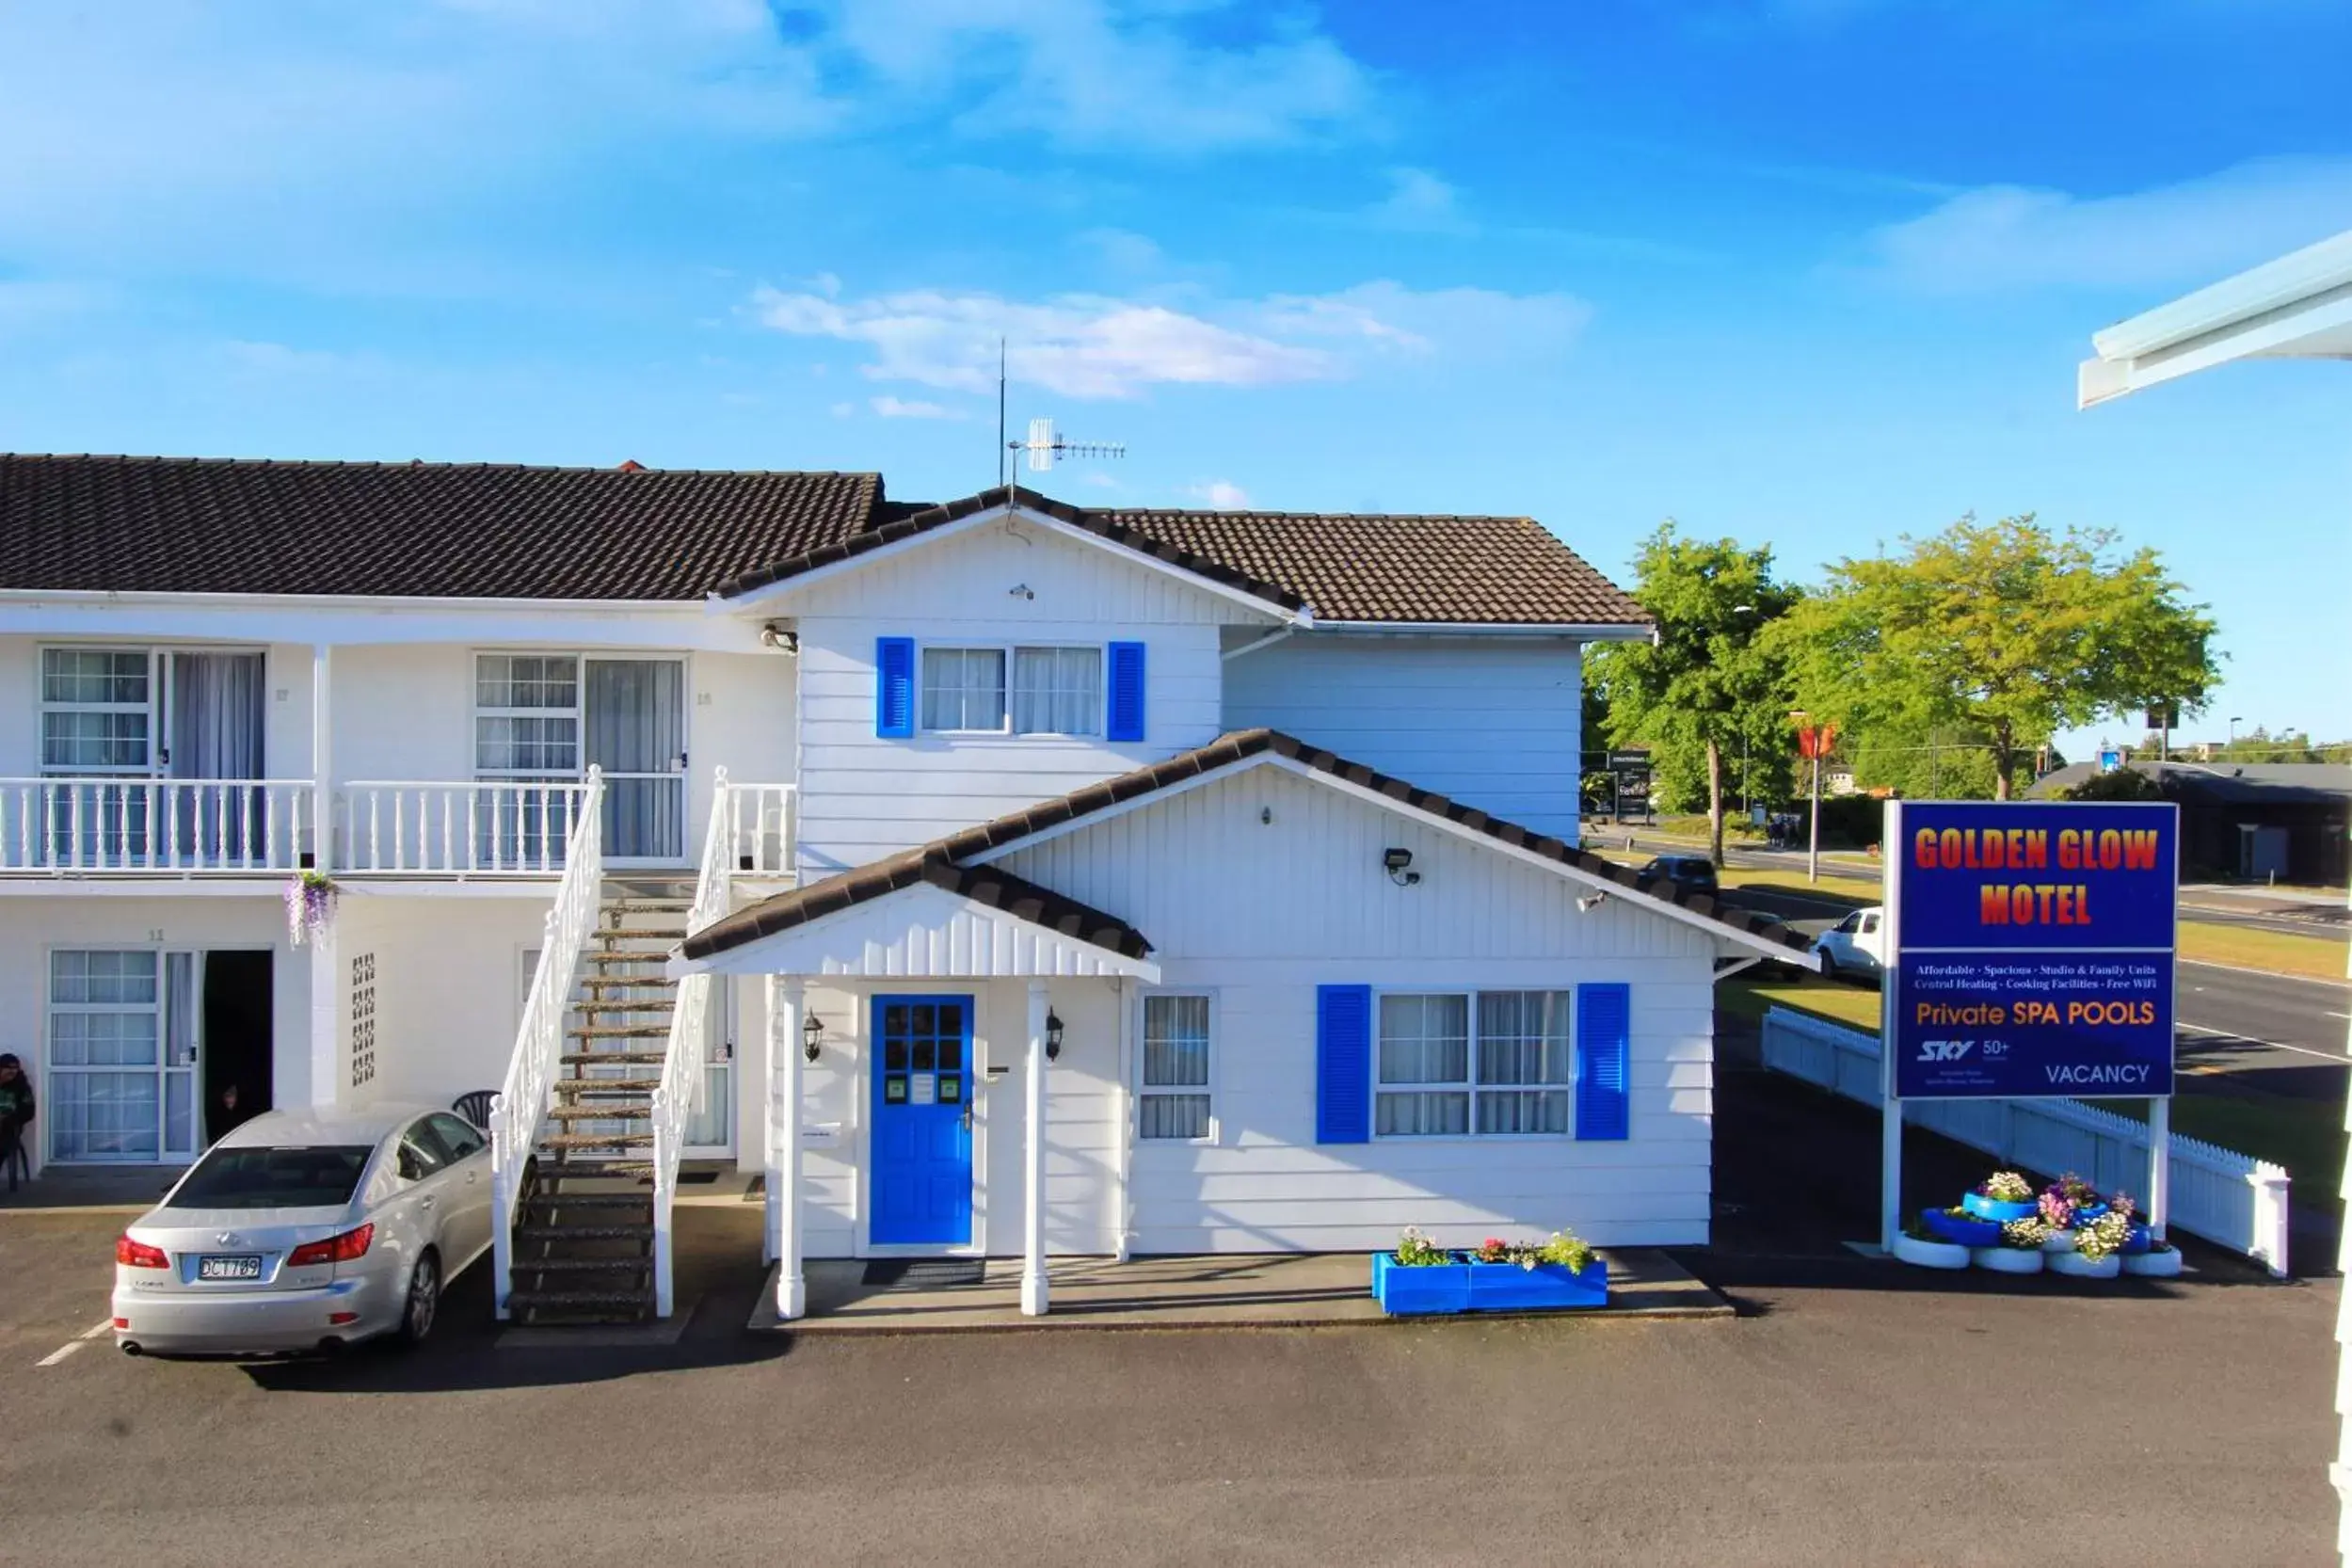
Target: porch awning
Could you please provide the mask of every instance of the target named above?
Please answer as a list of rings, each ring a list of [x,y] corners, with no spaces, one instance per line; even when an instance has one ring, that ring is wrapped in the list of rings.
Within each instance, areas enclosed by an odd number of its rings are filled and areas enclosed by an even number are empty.
[[[2202,289],[2093,335],[2096,358],[2082,362],[2078,374],[2078,406],[2084,408],[2214,366],[2245,358],[2352,359],[2352,232],[2347,232]]]
[[[924,978],[1136,977],[1156,984],[1160,973],[1145,937],[1128,923],[996,867],[962,867],[926,848],[885,859],[739,911],[690,936],[669,964],[673,976],[695,972]]]

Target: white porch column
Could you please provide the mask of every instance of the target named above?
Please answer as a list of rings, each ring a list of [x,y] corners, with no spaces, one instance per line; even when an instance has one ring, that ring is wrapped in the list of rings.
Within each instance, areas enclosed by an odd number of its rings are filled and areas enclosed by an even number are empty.
[[[312,645],[313,673],[312,754],[312,869],[323,875],[330,872],[333,833],[331,771],[331,722],[330,718],[331,645]]]
[[[1028,989],[1028,1050],[1025,1064],[1026,1136],[1024,1157],[1024,1200],[1025,1245],[1020,1294],[1022,1315],[1042,1316],[1048,1312],[1048,1289],[1045,1256],[1046,1042],[1049,1007],[1046,981],[1031,980]]]
[[[799,977],[768,976],[770,1098],[766,1197],[773,1253],[778,1265],[776,1309],[780,1320],[794,1320],[807,1313],[799,1194],[803,1064],[800,1042],[805,1002],[804,983]]]

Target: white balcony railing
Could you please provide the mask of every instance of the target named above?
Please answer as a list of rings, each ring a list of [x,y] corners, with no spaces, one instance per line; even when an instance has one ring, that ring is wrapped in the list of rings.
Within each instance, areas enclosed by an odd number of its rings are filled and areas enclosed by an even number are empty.
[[[722,783],[714,794],[712,805],[713,821],[725,821],[727,867],[732,873],[779,878],[792,873],[792,848],[795,826],[796,788],[783,783]]]
[[[65,875],[98,873],[168,875],[288,873],[299,868],[312,840],[313,787],[309,781],[188,779],[115,776],[0,778],[0,872]]]
[[[451,876],[559,876],[565,872],[567,845],[589,803],[588,785],[574,780],[351,781],[340,792],[340,831],[334,865],[336,874]]]

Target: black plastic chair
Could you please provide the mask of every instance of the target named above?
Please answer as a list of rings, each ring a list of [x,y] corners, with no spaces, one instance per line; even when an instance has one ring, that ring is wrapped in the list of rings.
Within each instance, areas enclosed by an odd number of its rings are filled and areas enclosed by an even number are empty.
[[[464,1118],[470,1125],[486,1133],[489,1130],[489,1117],[495,1091],[478,1090],[460,1095],[451,1108]]]

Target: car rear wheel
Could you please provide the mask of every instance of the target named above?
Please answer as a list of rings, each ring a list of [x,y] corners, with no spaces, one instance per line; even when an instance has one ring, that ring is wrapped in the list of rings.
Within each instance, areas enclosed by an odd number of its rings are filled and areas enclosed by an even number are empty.
[[[1818,951],[1821,963],[1820,975],[1825,982],[1834,983],[1840,979],[1840,971],[1833,954],[1826,949]]]
[[[412,1348],[422,1344],[429,1336],[437,1319],[441,1282],[437,1256],[428,1250],[419,1257],[410,1277],[398,1335],[402,1345]]]

